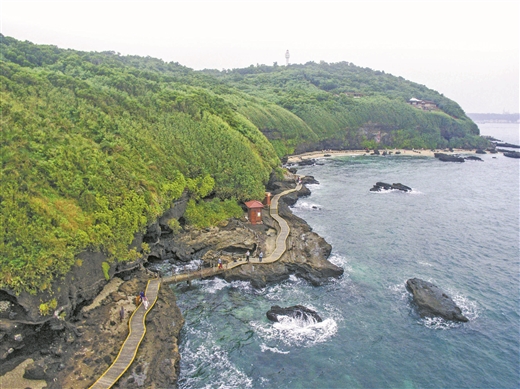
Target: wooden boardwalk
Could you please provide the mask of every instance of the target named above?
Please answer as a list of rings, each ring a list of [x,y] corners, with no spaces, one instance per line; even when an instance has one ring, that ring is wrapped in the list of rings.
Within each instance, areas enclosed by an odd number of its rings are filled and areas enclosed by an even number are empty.
[[[290,232],[290,228],[286,221],[278,215],[278,204],[280,197],[292,192],[302,189],[300,183],[293,189],[287,190],[273,197],[271,201],[270,210],[270,215],[279,224],[279,229],[275,245],[275,250],[261,262],[256,258],[251,258],[249,262],[245,260],[238,261],[225,264],[221,270],[215,267],[198,270],[191,272],[158,279],[149,280],[146,291],[146,295],[150,303],[148,310],[145,310],[143,304],[140,304],[129,319],[129,333],[118,355],[112,364],[107,370],[89,389],[107,389],[112,387],[126,371],[130,366],[134,360],[141,342],[145,336],[146,330],[145,319],[147,314],[153,307],[157,299],[161,283],[176,283],[209,277],[223,272],[229,269],[249,263],[271,263],[279,260],[286,250],[286,240]]]
[[[140,344],[143,339],[146,332],[145,318],[147,314],[153,307],[157,299],[161,283],[159,279],[148,280],[148,283],[145,294],[150,302],[148,310],[144,310],[144,305],[140,304],[129,319],[129,333],[125,341],[122,346],[118,355],[110,367],[106,371],[90,388],[93,389],[104,389],[111,388],[131,365],[135,357]]]
[[[207,268],[186,273],[173,275],[162,279],[162,283],[177,283],[210,277],[228,270],[248,263],[271,263],[279,260],[287,248],[285,243],[290,232],[290,227],[284,219],[278,215],[278,205],[280,197],[292,192],[301,190],[301,184],[298,184],[295,189],[290,189],[273,196],[270,207],[270,215],[279,224],[279,229],[275,244],[275,250],[260,262],[257,258],[250,258],[249,262],[244,259],[235,262],[231,262],[224,264],[222,270],[215,267]]]

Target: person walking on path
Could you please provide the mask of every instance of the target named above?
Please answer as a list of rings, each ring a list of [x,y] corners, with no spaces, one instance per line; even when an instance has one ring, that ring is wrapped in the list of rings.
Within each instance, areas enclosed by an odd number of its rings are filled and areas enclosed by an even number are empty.
[[[220,257],[218,260],[218,269],[222,269],[222,261]]]
[[[120,322],[122,323],[125,316],[125,310],[123,306],[122,305],[119,313],[120,317]]]
[[[142,303],[143,303],[145,310],[147,310],[148,306],[148,300],[144,293],[144,292],[141,291],[140,294],[140,298]]]
[[[262,262],[263,256],[263,252],[261,251],[259,255],[259,262]]]
[[[246,261],[249,262],[250,258],[250,252],[251,251],[247,250],[246,255]]]

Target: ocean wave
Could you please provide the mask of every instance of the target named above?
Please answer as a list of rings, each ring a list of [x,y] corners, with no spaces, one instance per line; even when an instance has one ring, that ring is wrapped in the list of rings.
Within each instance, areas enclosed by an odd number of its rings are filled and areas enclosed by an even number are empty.
[[[210,383],[201,387],[210,389],[217,388],[252,388],[253,382],[251,378],[237,368],[229,359],[227,353],[218,346],[213,345],[209,338],[207,342],[195,348],[191,347],[189,343],[183,351],[182,360],[183,378],[179,382],[179,388],[183,389],[185,388],[200,387],[201,384],[209,381]]]
[[[322,208],[322,206],[318,204],[305,201],[298,201],[296,204],[291,207],[293,209],[297,211],[298,210],[321,210]]]
[[[277,343],[287,346],[298,347],[310,347],[316,344],[325,342],[337,333],[337,324],[335,320],[331,318],[326,319],[321,322],[313,322],[285,317],[281,317],[279,322],[267,325],[259,323],[251,323],[258,335],[270,344]]]
[[[399,300],[409,300],[411,295],[407,290],[406,287],[406,279],[402,282],[397,284],[390,285],[388,288],[390,291],[399,297]]]

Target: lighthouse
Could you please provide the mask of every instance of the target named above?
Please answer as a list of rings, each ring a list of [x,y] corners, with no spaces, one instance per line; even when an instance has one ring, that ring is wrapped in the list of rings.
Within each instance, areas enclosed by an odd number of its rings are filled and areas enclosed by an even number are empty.
[[[286,66],[290,65],[289,64],[289,62],[290,54],[288,49],[285,54],[286,62]]]

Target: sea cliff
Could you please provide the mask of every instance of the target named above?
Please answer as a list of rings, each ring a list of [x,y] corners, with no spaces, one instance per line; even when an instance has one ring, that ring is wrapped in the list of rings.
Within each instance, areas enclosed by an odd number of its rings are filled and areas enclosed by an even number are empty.
[[[49,388],[87,388],[111,365],[128,333],[128,319],[135,307],[134,300],[137,293],[145,289],[146,280],[157,275],[146,268],[167,261],[178,265],[196,259],[204,266],[213,266],[218,255],[224,262],[236,260],[249,250],[256,256],[261,250],[267,253],[273,250],[277,224],[264,210],[262,224],[252,225],[244,219],[229,220],[217,227],[200,230],[187,228],[180,231],[162,230],[172,218],[182,219],[186,201],[181,199],[141,236],[136,236],[136,240],[150,241],[150,252],[147,256],[122,268],[111,269],[112,278],[108,282],[102,273],[76,274],[78,281],[64,280],[56,289],[66,289],[68,309],[73,313],[65,320],[53,316],[44,321],[30,320],[36,316],[34,302],[31,309],[30,299],[12,302],[8,312],[24,312],[24,321],[2,318],[3,347],[12,346],[18,347],[13,351],[3,350],[2,374],[14,369],[20,363],[30,358],[34,361],[24,368],[24,377],[45,382]],[[246,280],[258,288],[283,280],[294,274],[316,285],[324,283],[331,277],[340,277],[344,270],[327,261],[331,247],[325,240],[313,232],[306,222],[292,214],[289,206],[295,203],[299,197],[310,193],[304,185],[301,190],[283,197],[279,204],[279,213],[291,227],[287,243],[287,250],[277,262],[268,264],[247,264],[216,275],[229,281]],[[146,317],[147,333],[131,367],[120,379],[116,387],[175,387],[179,371],[178,339],[183,323],[182,314],[176,304],[174,289],[163,284],[156,304]],[[268,188],[275,194],[294,186],[294,176],[289,176],[283,181],[271,181]],[[22,341],[15,340],[17,334],[21,334]],[[120,318],[121,307],[126,314]],[[101,254],[89,253],[92,258]],[[23,385],[30,385],[31,381],[26,381]]]

